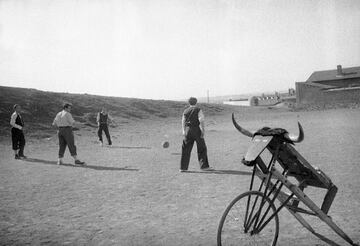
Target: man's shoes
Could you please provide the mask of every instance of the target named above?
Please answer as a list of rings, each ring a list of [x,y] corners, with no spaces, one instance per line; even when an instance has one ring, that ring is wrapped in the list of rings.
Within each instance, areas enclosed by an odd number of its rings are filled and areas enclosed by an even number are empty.
[[[17,154],[15,154],[15,159],[20,159],[20,156]]]
[[[103,146],[103,142],[101,141],[99,141],[99,144],[102,148]]]
[[[62,159],[61,161],[60,158],[57,162],[57,165],[63,165]]]
[[[20,159],[25,159],[28,158],[24,155],[19,155]]]
[[[200,170],[205,171],[214,171],[214,169],[210,167],[206,167],[208,168],[203,168]]]
[[[185,172],[188,170],[180,169],[179,172],[182,172],[180,173]]]
[[[79,160],[75,160],[75,164],[79,165],[83,165],[86,163],[84,162]]]

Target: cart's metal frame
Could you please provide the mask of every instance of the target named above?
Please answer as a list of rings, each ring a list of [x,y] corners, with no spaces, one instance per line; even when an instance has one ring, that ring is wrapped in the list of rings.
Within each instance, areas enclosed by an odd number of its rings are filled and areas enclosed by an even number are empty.
[[[285,207],[305,228],[321,239],[328,243],[331,241],[322,235],[316,232],[314,228],[306,221],[302,214],[312,215],[317,217],[327,224],[330,228],[351,245],[356,245],[344,231],[338,226],[334,222],[328,214],[329,210],[337,192],[337,187],[332,183],[331,179],[327,176],[319,169],[315,168],[307,162],[305,158],[293,147],[293,142],[301,142],[304,136],[300,123],[299,128],[300,133],[298,138],[290,138],[287,132],[282,129],[272,129],[266,128],[266,132],[271,134],[262,135],[263,131],[256,133],[252,133],[246,130],[237,124],[233,116],[233,122],[235,126],[240,132],[252,138],[252,144],[249,149],[244,158],[243,163],[248,166],[252,166],[253,170],[249,190],[257,190],[263,194],[263,201],[266,199],[274,203],[277,198],[281,205],[277,208],[275,213],[265,220],[262,218],[257,218],[250,222],[253,227],[251,233],[259,233],[269,222],[275,216]],[[304,191],[307,186],[322,188],[327,190],[326,194],[320,207],[307,196]],[[264,159],[260,155],[267,149],[271,156],[269,163],[265,163]],[[258,188],[254,187],[254,180],[255,176],[260,177],[260,184]],[[291,194],[281,191],[285,186]],[[306,205],[305,209],[299,206],[301,204]],[[222,244],[218,239],[218,245]],[[221,233],[220,228],[218,233]]]

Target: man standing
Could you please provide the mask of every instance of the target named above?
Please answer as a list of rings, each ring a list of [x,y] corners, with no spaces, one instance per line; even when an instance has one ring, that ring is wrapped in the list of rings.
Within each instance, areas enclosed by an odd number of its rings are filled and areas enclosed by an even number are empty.
[[[24,154],[25,139],[23,131],[24,123],[22,118],[20,114],[21,109],[20,105],[15,104],[13,107],[14,111],[14,112],[11,116],[10,125],[12,126],[11,130],[12,140],[12,147],[14,151],[15,157],[15,159],[27,158]]]
[[[103,146],[102,130],[103,132],[104,130],[108,143],[108,145],[111,146],[112,144],[112,143],[108,128],[108,120],[112,121],[113,123],[113,120],[107,112],[106,108],[103,107],[101,111],[97,114],[97,118],[98,130],[98,134],[100,145]]]
[[[84,165],[85,163],[79,160],[77,157],[76,147],[74,141],[74,136],[72,128],[75,122],[70,112],[71,112],[72,105],[69,103],[65,103],[63,106],[63,110],[57,114],[53,122],[54,126],[58,127],[59,150],[58,155],[59,159],[57,164],[59,165],[63,164],[63,158],[65,151],[67,145],[68,147],[71,155],[74,159],[75,160],[75,164]]]
[[[188,100],[190,106],[183,112],[182,121],[182,130],[184,138],[182,146],[182,151],[180,172],[183,172],[187,170],[189,165],[191,153],[193,146],[195,140],[197,147],[198,159],[201,170],[208,171],[212,171],[213,169],[209,167],[208,159],[207,154],[207,149],[204,138],[205,131],[204,116],[203,112],[197,105],[197,99],[193,97]]]

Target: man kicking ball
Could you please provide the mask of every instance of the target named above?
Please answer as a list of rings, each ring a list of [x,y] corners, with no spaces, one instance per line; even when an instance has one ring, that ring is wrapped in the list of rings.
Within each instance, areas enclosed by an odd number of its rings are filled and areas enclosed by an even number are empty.
[[[185,172],[188,168],[190,160],[191,152],[195,141],[197,145],[197,150],[200,169],[204,171],[213,171],[214,169],[209,166],[207,154],[207,149],[204,138],[205,132],[204,115],[201,109],[197,105],[197,98],[191,97],[188,101],[190,106],[183,112],[182,119],[182,130],[184,138],[183,140],[182,149],[181,161],[180,172]]]

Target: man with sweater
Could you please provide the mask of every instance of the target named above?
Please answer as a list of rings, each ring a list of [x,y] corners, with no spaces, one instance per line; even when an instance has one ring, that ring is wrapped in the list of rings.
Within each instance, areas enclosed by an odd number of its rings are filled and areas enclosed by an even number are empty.
[[[191,97],[188,101],[190,106],[183,112],[182,119],[182,130],[184,138],[183,140],[182,149],[181,161],[180,172],[183,172],[187,170],[189,165],[191,153],[193,146],[194,142],[196,142],[197,146],[198,162],[199,160],[200,169],[204,171],[212,171],[213,169],[209,167],[208,159],[207,154],[207,149],[204,138],[205,130],[204,115],[202,111],[197,105],[197,98]]]
[[[11,116],[10,125],[12,126],[11,130],[12,142],[12,147],[14,151],[15,157],[15,159],[19,159],[26,158],[24,154],[25,139],[23,131],[24,123],[22,118],[20,114],[21,109],[20,105],[16,104],[13,106],[14,112]]]
[[[66,102],[63,106],[63,110],[58,113],[55,118],[53,122],[53,126],[56,126],[58,129],[59,148],[58,157],[58,165],[62,165],[63,163],[63,158],[66,148],[67,145],[68,147],[71,155],[74,159],[75,164],[82,165],[86,164],[85,163],[85,162],[79,160],[77,156],[77,151],[74,138],[73,129],[72,129],[75,122],[71,114],[72,104]]]
[[[112,144],[111,138],[109,133],[108,124],[108,120],[113,121],[113,120],[109,114],[107,112],[106,108],[103,107],[101,111],[101,112],[98,113],[97,116],[98,132],[99,142],[102,147],[103,145],[102,131],[104,131],[108,142],[108,145],[111,146]]]

